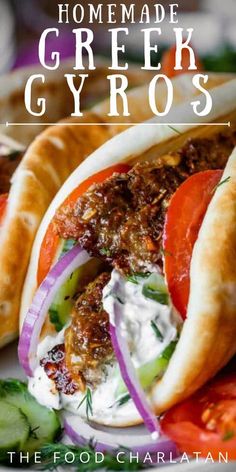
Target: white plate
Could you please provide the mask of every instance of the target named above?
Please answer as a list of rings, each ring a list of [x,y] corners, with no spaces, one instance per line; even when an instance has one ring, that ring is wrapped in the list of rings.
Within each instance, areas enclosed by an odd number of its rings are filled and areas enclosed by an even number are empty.
[[[0,378],[17,378],[22,380],[26,380],[24,374],[19,364],[17,356],[17,343],[13,343],[2,350],[0,354]],[[198,463],[193,462],[189,464],[184,463],[180,464],[174,464],[170,466],[165,466],[163,470],[166,472],[206,472],[213,472],[217,469],[217,472],[232,472],[236,470],[236,466],[235,463],[225,464],[207,464],[203,461]],[[13,470],[16,472],[16,469],[7,468],[0,466],[0,471],[8,471]],[[151,471],[160,470],[160,466],[159,468],[154,467],[150,469],[145,469],[146,471],[150,470]],[[25,471],[26,472],[30,470],[21,468],[20,471]],[[70,470],[64,468],[62,470]]]

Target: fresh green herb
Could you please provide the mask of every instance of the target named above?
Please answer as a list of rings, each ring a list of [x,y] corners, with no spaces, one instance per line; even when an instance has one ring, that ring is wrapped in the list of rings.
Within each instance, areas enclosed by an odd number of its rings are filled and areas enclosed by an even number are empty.
[[[54,444],[47,444],[40,449],[42,461],[42,470],[54,470],[61,466],[62,468],[73,466],[74,469],[79,472],[89,472],[101,470],[104,471],[136,471],[146,468],[142,462],[130,461],[129,456],[122,456],[122,463],[117,462],[117,454],[118,450],[113,452],[115,454],[104,453],[104,461],[100,464],[97,462],[94,448],[95,444],[92,440],[89,445],[80,447],[79,446],[65,445],[60,443]],[[87,453],[90,459],[88,463],[84,463],[84,454],[81,453]],[[68,455],[74,459],[73,464],[69,464],[67,460]],[[122,451],[127,452],[126,448],[121,446]]]
[[[164,339],[162,334],[154,320],[151,320],[151,326],[155,334],[160,341],[163,342]]]
[[[222,439],[223,441],[227,441],[231,439],[235,436],[235,432],[233,431],[227,431],[223,437]]]
[[[82,404],[86,402],[86,415],[88,420],[89,420],[89,416],[93,416],[92,398],[92,393],[90,389],[91,388],[87,388],[86,392],[78,407],[78,409],[80,408]]]
[[[33,439],[37,440],[39,439],[37,433],[37,432],[40,428],[41,427],[37,426],[34,428],[30,428],[30,435]]]
[[[119,295],[118,295],[112,290],[110,291],[106,294],[104,298],[106,299],[107,298],[111,296],[112,297],[116,300],[121,304],[124,304],[124,302]]]
[[[182,133],[174,127],[170,125],[168,125],[169,128],[175,132],[180,135],[182,135]]]
[[[229,176],[226,178],[222,181],[221,181],[213,188],[212,193],[214,193],[217,189],[218,188],[222,185],[228,182],[229,182],[229,181],[231,177]]]
[[[151,274],[150,272],[145,273],[137,272],[138,273],[133,273],[126,277],[127,281],[128,281],[137,285],[144,279],[148,278]]]
[[[126,394],[124,395],[120,398],[116,401],[118,402],[116,402],[118,406],[121,406],[127,403],[131,398],[129,394]]]
[[[167,305],[169,300],[168,292],[164,281],[164,278],[158,274],[154,273],[149,276],[149,277],[143,286],[142,293],[145,297],[154,300],[159,303],[165,305]]]
[[[111,257],[111,251],[107,248],[101,248],[99,252],[101,253],[99,254],[109,257]]]
[[[124,304],[124,301],[120,298],[122,297],[120,297],[116,294],[112,293],[114,294],[112,295],[120,304]]]
[[[116,300],[122,305],[126,304],[125,303],[118,295],[113,295]]]

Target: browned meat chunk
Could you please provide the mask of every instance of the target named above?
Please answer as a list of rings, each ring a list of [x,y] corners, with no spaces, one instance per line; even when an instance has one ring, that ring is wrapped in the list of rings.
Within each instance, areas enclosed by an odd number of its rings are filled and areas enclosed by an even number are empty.
[[[161,265],[161,247],[163,226],[166,210],[171,196],[182,182],[190,175],[203,170],[223,168],[233,148],[236,144],[236,129],[230,129],[209,139],[190,139],[173,157],[177,163],[176,167],[161,164],[160,160],[138,164],[127,174],[115,174],[103,183],[92,186],[84,195],[79,198],[75,206],[67,206],[57,212],[55,222],[59,235],[66,239],[71,238],[78,240],[79,244],[95,256],[101,257],[124,273],[143,271],[149,271],[150,265]]]
[[[69,371],[66,366],[65,359],[65,348],[63,343],[59,345],[55,346],[52,350],[48,352],[47,356],[40,361],[40,365],[44,368],[45,372],[49,378],[55,382],[55,386],[58,391],[67,394],[73,394],[79,388],[79,384],[74,381],[71,376]]]
[[[110,273],[102,273],[94,282],[90,283],[84,293],[79,296],[72,313],[71,323],[65,334],[66,364],[73,378],[77,381],[82,379],[87,384],[94,385],[99,382],[104,374],[104,364],[111,361],[113,357],[113,350],[109,332],[109,319],[107,313],[104,311],[102,303],[102,292],[104,287],[108,282],[110,278]]]

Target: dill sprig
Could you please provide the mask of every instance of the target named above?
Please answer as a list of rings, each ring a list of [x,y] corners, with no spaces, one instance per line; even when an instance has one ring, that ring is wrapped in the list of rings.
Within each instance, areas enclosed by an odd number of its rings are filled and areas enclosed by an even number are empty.
[[[124,395],[118,399],[116,403],[117,403],[118,406],[121,406],[127,403],[131,398],[130,394],[126,394]]]
[[[122,455],[122,463],[119,463],[117,459],[117,453],[121,450],[125,452],[125,448],[121,448],[113,453],[104,453],[104,460],[99,464],[96,458],[94,444],[91,443],[86,446],[79,446],[65,445],[61,443],[56,443],[52,444],[46,444],[40,449],[42,463],[39,470],[48,470],[52,471],[60,467],[72,467],[79,472],[90,472],[95,470],[112,471],[137,471],[144,468],[144,464],[141,462],[137,463],[136,461],[131,462],[128,456]],[[86,463],[84,463],[85,456],[81,453],[87,453],[90,460]],[[73,462],[69,464],[66,460],[66,455],[68,453]]]
[[[154,320],[150,320],[152,321],[150,323],[153,330],[157,338],[158,338],[162,343],[164,339],[163,336],[156,323]]]
[[[77,409],[79,409],[80,408],[82,404],[86,402],[86,415],[88,420],[89,420],[89,416],[93,416],[92,396],[92,393],[90,389],[91,388],[87,388],[86,392],[83,398],[79,404]]]

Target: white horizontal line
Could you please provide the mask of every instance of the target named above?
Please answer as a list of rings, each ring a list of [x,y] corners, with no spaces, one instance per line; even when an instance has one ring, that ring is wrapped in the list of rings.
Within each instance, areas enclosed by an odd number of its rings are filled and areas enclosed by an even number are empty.
[[[5,125],[6,127],[13,126],[96,126],[106,126],[110,125],[119,126],[167,126],[171,127],[172,126],[224,126],[231,127],[231,122],[197,123],[165,123],[143,122],[139,123],[127,122],[128,123],[120,122],[117,123],[113,122],[103,122],[91,123],[77,122],[79,123],[73,122],[60,122],[56,123],[44,122],[18,123],[10,122],[6,122]]]

